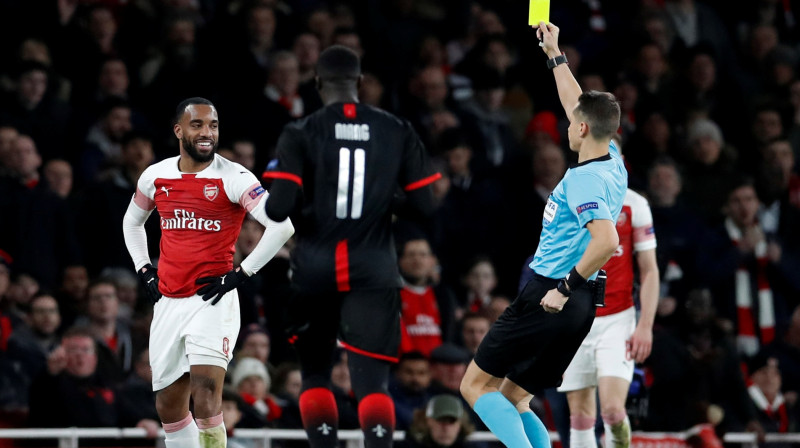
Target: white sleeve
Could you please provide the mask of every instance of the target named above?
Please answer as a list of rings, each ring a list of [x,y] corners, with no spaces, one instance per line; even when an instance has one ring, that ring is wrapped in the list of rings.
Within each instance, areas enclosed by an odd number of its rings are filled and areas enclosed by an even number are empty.
[[[124,216],[122,225],[124,238],[126,246],[133,261],[137,272],[144,266],[151,262],[149,256],[146,233],[144,227],[145,222],[153,210],[144,210],[138,205],[134,195]]]
[[[259,242],[254,249],[241,263],[241,267],[247,275],[251,275],[260,270],[266,263],[272,259],[294,233],[294,228],[289,217],[281,222],[276,222],[268,218],[265,211],[264,205],[251,209],[250,214],[266,228]],[[257,203],[265,202],[265,198]],[[267,198],[266,193],[261,197]]]
[[[633,247],[635,252],[639,252],[656,248],[657,244],[654,229],[651,210],[646,199],[637,193],[631,192],[630,202],[632,215],[631,222],[633,233]]]

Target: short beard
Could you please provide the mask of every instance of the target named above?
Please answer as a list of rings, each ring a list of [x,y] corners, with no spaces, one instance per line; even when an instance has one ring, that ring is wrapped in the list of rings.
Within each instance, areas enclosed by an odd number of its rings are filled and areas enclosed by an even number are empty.
[[[181,140],[183,148],[191,158],[195,161],[199,163],[203,163],[210,162],[214,157],[217,151],[218,146],[218,142],[214,142],[212,150],[208,155],[204,155],[199,152],[194,144],[185,137],[182,137]]]

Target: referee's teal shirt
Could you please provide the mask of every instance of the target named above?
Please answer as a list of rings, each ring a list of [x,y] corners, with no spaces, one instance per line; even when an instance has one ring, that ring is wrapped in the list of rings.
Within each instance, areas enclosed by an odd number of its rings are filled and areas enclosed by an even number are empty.
[[[554,279],[563,278],[580,260],[590,240],[591,236],[585,225],[591,221],[597,219],[611,220],[615,224],[622,208],[628,182],[627,172],[616,144],[612,141],[609,147],[609,155],[585,161],[568,169],[564,176],[551,194],[545,207],[543,218],[543,227],[538,247],[530,266],[537,274]],[[596,278],[596,271],[589,278]]]

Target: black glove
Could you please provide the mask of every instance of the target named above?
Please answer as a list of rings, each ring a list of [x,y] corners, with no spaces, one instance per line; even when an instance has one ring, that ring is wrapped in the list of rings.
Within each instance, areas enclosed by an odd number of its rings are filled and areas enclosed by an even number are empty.
[[[235,270],[232,270],[219,277],[205,277],[197,280],[195,284],[207,284],[197,291],[197,294],[202,296],[202,300],[207,301],[212,300],[211,304],[214,305],[227,293],[240,286],[249,278],[245,272],[240,267]]]
[[[159,280],[156,267],[155,269],[151,264],[147,264],[137,272],[138,276],[144,287],[146,295],[154,305],[162,296],[158,288]]]

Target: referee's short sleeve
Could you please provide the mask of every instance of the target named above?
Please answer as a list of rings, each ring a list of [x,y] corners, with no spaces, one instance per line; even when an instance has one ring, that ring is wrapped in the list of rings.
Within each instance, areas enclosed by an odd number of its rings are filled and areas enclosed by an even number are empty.
[[[592,173],[575,173],[569,180],[565,186],[568,205],[573,214],[576,216],[581,227],[585,227],[591,220],[614,220],[607,203],[606,194],[606,187],[602,179],[598,176]]]

